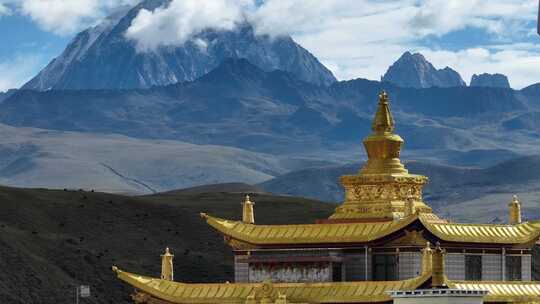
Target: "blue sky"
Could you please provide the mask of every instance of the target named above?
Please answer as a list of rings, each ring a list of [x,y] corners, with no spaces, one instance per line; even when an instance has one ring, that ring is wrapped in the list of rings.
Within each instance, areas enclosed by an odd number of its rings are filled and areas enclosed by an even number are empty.
[[[514,88],[520,88],[540,81],[540,37],[536,33],[537,0],[351,0],[269,0],[256,4],[251,0],[213,0],[214,7],[199,5],[194,16],[204,16],[205,23],[197,19],[167,24],[172,19],[181,19],[187,8],[191,9],[202,2],[193,0],[174,0],[172,5],[158,13],[148,12],[143,26],[131,36],[142,45],[181,44],[196,30],[206,27],[229,28],[231,20],[244,11],[250,16],[261,34],[279,35],[288,34],[315,55],[341,79],[362,78],[379,79],[389,65],[405,51],[419,51],[438,68],[449,66],[457,70],[468,83],[472,74],[485,72],[506,74]],[[112,11],[122,5],[134,5],[137,0],[0,0],[0,91],[19,86],[29,79],[61,52],[77,32],[96,24]],[[163,37],[164,41],[156,40],[156,36]],[[185,27],[194,27],[187,31]]]

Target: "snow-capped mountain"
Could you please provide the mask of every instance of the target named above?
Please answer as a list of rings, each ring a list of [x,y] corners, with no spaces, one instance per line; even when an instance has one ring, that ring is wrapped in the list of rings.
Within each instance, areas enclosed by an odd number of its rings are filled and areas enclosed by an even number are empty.
[[[409,52],[405,52],[387,71],[381,80],[384,81],[389,82],[401,87],[425,88],[434,87],[450,87],[465,86],[465,83],[458,72],[448,67],[441,69],[437,69],[419,53],[412,54]]]
[[[142,52],[136,50],[135,43],[125,37],[126,31],[143,8],[151,11],[168,4],[171,0],[146,0],[132,8],[120,10],[105,20],[102,24],[79,33],[60,56],[53,60],[35,77],[22,87],[26,89],[44,90],[55,89],[79,89],[146,88],[193,80],[216,68],[225,58],[244,58],[265,71],[280,70],[287,71],[299,79],[319,85],[328,85],[336,81],[331,72],[310,53],[299,45],[289,36],[271,38],[267,36],[256,35],[252,26],[245,22],[232,31],[207,30],[178,47],[162,47],[154,51]],[[197,41],[205,41],[206,45],[202,47]]]

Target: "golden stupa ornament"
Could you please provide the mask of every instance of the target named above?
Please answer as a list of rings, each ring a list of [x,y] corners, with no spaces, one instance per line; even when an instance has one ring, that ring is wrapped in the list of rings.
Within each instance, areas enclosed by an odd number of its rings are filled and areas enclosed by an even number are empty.
[[[439,243],[437,243],[432,255],[432,287],[446,287],[445,264],[445,258],[446,250],[442,249]]]
[[[421,262],[422,272],[421,274],[424,275],[428,274],[432,272],[432,266],[433,250],[431,249],[431,245],[428,241],[425,248],[422,251],[422,258]]]
[[[512,225],[520,224],[522,222],[521,207],[521,203],[518,198],[517,195],[514,195],[512,200],[509,204],[509,224]]]
[[[175,280],[174,279],[173,261],[174,255],[170,253],[170,251],[168,247],[165,249],[165,253],[161,255],[162,261],[161,275],[161,279],[171,281]]]
[[[255,222],[254,209],[255,202],[250,201],[250,196],[246,194],[245,199],[245,200],[242,205],[243,205],[243,214],[242,221],[245,223],[250,224],[254,224]]]
[[[368,159],[358,175],[343,176],[340,181],[345,189],[345,201],[330,218],[334,220],[375,219],[382,219],[391,220],[403,218],[411,210],[415,213],[431,213],[432,209],[423,202],[422,193],[423,186],[427,183],[427,177],[420,175],[409,174],[408,171],[399,159],[401,149],[404,142],[400,136],[394,133],[395,123],[390,108],[390,100],[388,94],[384,91],[379,94],[378,108],[372,123],[372,133],[364,139],[364,146],[367,153]],[[407,200],[411,200],[409,210],[405,210],[407,204]]]

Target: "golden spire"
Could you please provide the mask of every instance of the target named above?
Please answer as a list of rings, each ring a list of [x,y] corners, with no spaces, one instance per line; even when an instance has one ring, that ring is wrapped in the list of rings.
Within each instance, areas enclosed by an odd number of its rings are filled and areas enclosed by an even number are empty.
[[[514,195],[512,200],[509,204],[509,224],[512,225],[520,224],[522,222],[521,209],[521,203],[518,198],[517,195]]]
[[[354,175],[346,175],[341,177],[341,183],[345,189],[345,200],[342,205],[336,208],[336,212],[330,216],[330,220],[374,219],[397,220],[418,213],[432,213],[432,209],[423,201],[422,195],[423,187],[427,182],[427,177],[420,175],[409,174],[399,158],[403,140],[400,136],[394,133],[395,125],[390,109],[390,101],[387,93],[383,91],[379,94],[378,107],[372,123],[372,133],[363,140],[368,159],[358,174]]]
[[[174,280],[173,263],[173,261],[174,255],[170,253],[170,251],[168,247],[165,249],[165,253],[161,255],[162,260],[161,279],[165,280],[172,281]]]
[[[245,200],[242,205],[243,205],[243,214],[242,221],[245,223],[249,224],[253,224],[255,223],[254,216],[254,202],[251,202],[250,199],[249,195],[246,195]]]
[[[382,91],[379,96],[378,108],[372,123],[372,134],[364,139],[364,144],[368,157],[368,161],[361,171],[362,174],[407,174],[408,172],[401,163],[399,159],[401,147],[403,143],[403,139],[398,135],[394,133],[395,124],[389,106],[389,98],[386,92]]]
[[[387,133],[392,133],[394,130],[394,120],[390,111],[389,106],[389,99],[388,94],[383,90],[379,95],[378,109],[375,115],[375,117],[372,123],[372,131],[378,134]]]
[[[446,286],[445,281],[446,281],[445,274],[445,255],[446,251],[440,247],[440,243],[437,242],[435,250],[433,251],[432,260],[432,287],[437,288],[444,287]]]
[[[433,250],[431,249],[430,242],[426,242],[426,246],[422,251],[422,265],[421,263],[422,271],[421,275],[427,275],[425,274],[431,273],[432,269]]]

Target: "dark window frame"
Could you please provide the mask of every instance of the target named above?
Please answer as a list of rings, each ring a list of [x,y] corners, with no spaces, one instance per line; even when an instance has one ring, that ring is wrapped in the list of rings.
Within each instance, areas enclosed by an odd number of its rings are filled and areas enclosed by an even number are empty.
[[[398,280],[398,254],[372,254],[372,277],[374,281],[393,281]]]
[[[332,281],[335,282],[342,282],[343,280],[343,263],[339,262],[333,262],[331,263],[332,271]]]
[[[523,277],[522,270],[522,256],[518,255],[508,255],[506,256],[505,257],[505,274],[506,278],[505,279],[509,281],[521,281]]]
[[[482,260],[482,255],[465,255],[465,280],[468,281],[481,281],[482,279],[482,267],[483,269]]]

